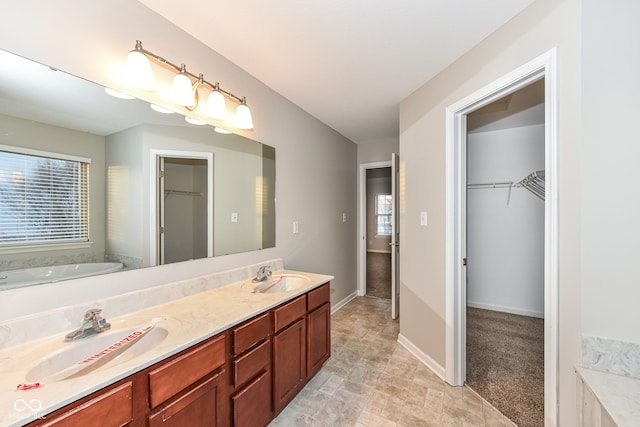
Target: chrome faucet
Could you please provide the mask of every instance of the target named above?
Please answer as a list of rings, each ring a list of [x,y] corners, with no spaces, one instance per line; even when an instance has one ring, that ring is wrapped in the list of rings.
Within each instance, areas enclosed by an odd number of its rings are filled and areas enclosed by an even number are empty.
[[[256,275],[257,276],[252,279],[252,282],[260,282],[265,281],[269,278],[268,277],[272,275],[272,271],[269,269],[270,267],[269,265],[265,265],[260,267]]]
[[[65,341],[72,341],[96,334],[107,330],[112,326],[104,318],[100,316],[102,309],[90,309],[85,313],[82,325],[76,330],[69,333],[65,336]]]

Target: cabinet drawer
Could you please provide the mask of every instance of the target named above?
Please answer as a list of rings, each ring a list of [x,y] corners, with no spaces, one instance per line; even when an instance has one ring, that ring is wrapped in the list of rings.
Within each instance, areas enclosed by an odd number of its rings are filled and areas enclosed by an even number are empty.
[[[270,331],[270,314],[268,312],[244,324],[233,329],[233,354],[238,355],[250,348],[268,336]]]
[[[274,310],[274,318],[275,330],[276,332],[281,330],[290,324],[302,317],[306,314],[306,295],[303,295],[279,307]]]
[[[199,426],[216,426],[219,418],[221,418],[216,403],[220,398],[221,388],[220,374],[217,374],[196,387],[150,415],[148,418],[148,427],[173,426],[179,427],[186,426],[194,427]]]
[[[263,343],[246,354],[240,357],[233,362],[234,370],[234,387],[239,387],[262,371],[266,371],[270,370],[271,360],[271,342],[270,340]]]
[[[118,427],[124,426],[131,422],[133,418],[132,395],[132,382],[127,382],[97,397],[90,400],[85,403],[50,421],[44,420],[42,424],[36,424],[43,426],[65,427],[67,426],[72,427],[84,425],[90,426],[94,425]]]
[[[330,301],[330,288],[329,283],[326,283],[308,293],[308,311],[312,311],[318,307]]]
[[[233,420],[233,427],[254,427],[267,425],[273,416],[272,405],[272,381],[270,372],[265,372],[232,398]]]
[[[221,366],[225,364],[225,335],[221,335],[191,351],[156,369],[149,373],[150,404],[152,408],[160,404]]]

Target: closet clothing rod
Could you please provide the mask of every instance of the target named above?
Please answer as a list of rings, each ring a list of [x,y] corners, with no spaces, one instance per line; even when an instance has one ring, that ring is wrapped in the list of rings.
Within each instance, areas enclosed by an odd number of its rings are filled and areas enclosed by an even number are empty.
[[[467,186],[468,189],[472,189],[493,188],[508,188],[513,186],[515,184],[512,182],[493,182],[489,183],[468,183]]]
[[[172,194],[177,195],[196,196],[203,196],[202,192],[185,191],[181,190],[165,190],[165,196],[171,195]]]

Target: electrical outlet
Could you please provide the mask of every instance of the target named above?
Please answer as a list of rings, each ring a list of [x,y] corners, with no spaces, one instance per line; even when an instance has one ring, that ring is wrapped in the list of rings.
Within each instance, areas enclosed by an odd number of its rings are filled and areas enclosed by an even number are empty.
[[[342,213],[342,221],[343,223],[347,222],[347,213]]]

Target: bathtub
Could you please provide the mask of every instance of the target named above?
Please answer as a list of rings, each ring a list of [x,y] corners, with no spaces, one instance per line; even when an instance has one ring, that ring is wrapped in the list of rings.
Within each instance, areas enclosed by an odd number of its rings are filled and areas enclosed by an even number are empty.
[[[107,262],[103,263],[86,263],[51,266],[29,268],[25,269],[4,271],[0,272],[0,290],[5,290],[13,288],[60,281],[61,280],[71,279],[103,274],[118,271],[123,269],[123,264],[115,262]]]

